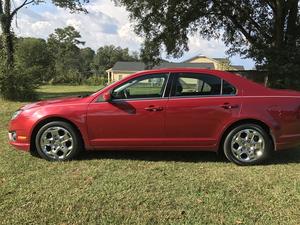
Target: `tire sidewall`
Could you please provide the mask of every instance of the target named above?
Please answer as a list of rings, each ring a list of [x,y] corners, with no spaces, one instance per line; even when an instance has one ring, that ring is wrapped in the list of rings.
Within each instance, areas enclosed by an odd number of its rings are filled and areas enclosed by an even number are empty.
[[[72,159],[79,153],[81,145],[80,142],[80,138],[77,131],[74,129],[72,125],[66,122],[60,121],[53,121],[55,122],[50,122],[44,125],[39,129],[35,138],[35,146],[38,154],[43,158],[49,161],[67,161]],[[42,150],[40,144],[40,139],[44,131],[51,127],[56,127],[54,126],[58,126],[63,128],[67,130],[71,135],[73,139],[73,149],[69,155],[66,158],[62,159],[54,159],[46,155]]]
[[[258,125],[254,124],[244,124],[238,126],[234,128],[228,133],[226,137],[223,145],[224,153],[227,159],[236,164],[244,166],[250,165],[254,165],[259,164],[266,160],[269,156],[271,152],[273,144],[270,136],[263,128]],[[265,143],[265,148],[263,152],[263,155],[258,159],[254,161],[248,162],[244,162],[237,159],[233,154],[231,150],[231,143],[232,139],[236,133],[245,129],[253,129],[257,131],[263,136]]]

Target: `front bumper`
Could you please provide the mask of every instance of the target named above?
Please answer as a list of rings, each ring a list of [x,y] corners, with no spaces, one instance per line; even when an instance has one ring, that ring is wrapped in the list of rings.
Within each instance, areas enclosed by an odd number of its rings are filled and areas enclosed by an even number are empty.
[[[29,151],[30,149],[30,142],[27,137],[28,136],[24,135],[24,131],[20,130],[16,130],[18,131],[9,131],[8,136],[9,140],[9,144],[10,144],[17,149],[25,151]]]
[[[30,144],[26,143],[20,143],[14,142],[10,142],[11,145],[17,149],[20,150],[28,152],[30,151]]]
[[[9,144],[10,144],[17,149],[25,151],[30,151],[30,133],[32,126],[32,122],[29,118],[25,117],[21,114],[15,119],[10,121],[8,127],[8,134]]]

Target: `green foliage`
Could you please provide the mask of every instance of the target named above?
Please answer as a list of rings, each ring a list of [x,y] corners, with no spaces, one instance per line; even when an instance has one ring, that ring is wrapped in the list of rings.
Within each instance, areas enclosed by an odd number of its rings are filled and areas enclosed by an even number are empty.
[[[29,84],[31,81],[18,76],[24,73],[26,78],[30,77],[28,73],[36,75],[34,76],[39,76],[38,69],[37,67],[31,68],[27,72],[22,70],[22,65],[15,65],[14,56],[14,36],[11,25],[13,20],[17,14],[22,8],[43,3],[46,1],[40,0],[23,0],[19,5],[15,5],[14,1],[8,0],[0,0],[0,25],[2,33],[1,44],[1,51],[2,56],[1,61],[2,62],[1,69],[1,76],[2,80],[0,83],[0,88],[2,97],[9,99],[15,99],[21,93],[29,92],[33,92],[33,89],[29,90],[30,86],[35,86],[35,84]],[[86,9],[83,6],[84,4],[89,2],[89,0],[52,0],[51,2],[55,5],[59,7],[68,9],[72,12],[83,12],[87,13]],[[23,81],[19,83],[20,87],[17,87],[14,81],[15,78],[19,78]],[[21,97],[28,96],[26,95],[20,95]],[[14,7],[11,7],[13,3]],[[27,82],[28,84],[24,84]],[[14,93],[18,91],[18,93]]]
[[[79,32],[73,27],[69,26],[68,27],[55,29],[55,32],[49,36],[48,41],[48,45],[49,49],[53,56],[54,60],[56,76],[53,79],[53,83],[68,83],[72,81],[72,83],[81,83],[82,78],[81,75],[81,55],[80,48],[76,45],[82,45],[85,43],[79,40],[81,36]]]
[[[160,1],[154,0],[141,1],[129,0],[115,0],[116,3],[126,7],[130,14],[131,19],[135,22],[135,32],[145,39],[142,51],[142,59],[151,66],[159,61],[161,51],[166,50],[167,54],[176,57],[180,57],[183,53],[189,49],[188,44],[188,39],[189,35],[200,34],[201,37],[209,39],[221,37],[227,46],[229,55],[239,54],[245,57],[254,59],[259,67],[270,71],[273,86],[279,86],[292,87],[295,79],[300,80],[299,76],[300,20],[300,5],[299,0],[278,1],[260,0],[199,0],[191,1],[171,0],[173,1],[165,0]]]
[[[138,61],[138,53],[130,54],[128,48],[122,49],[121,47],[109,46],[103,46],[98,49],[97,54],[90,48],[83,48],[81,49],[77,46],[85,44],[82,40],[80,42],[81,37],[80,33],[70,26],[56,29],[54,33],[49,36],[48,41],[48,47],[54,59],[55,74],[51,80],[51,83],[56,84],[78,84],[87,83],[92,85],[105,84],[106,70],[110,68],[118,61]]]
[[[0,84],[1,94],[3,98],[14,100],[29,100],[35,99],[36,95],[34,90],[45,80],[49,79],[51,69],[50,66],[51,57],[48,51],[46,42],[42,39],[30,38],[20,38],[15,40],[15,64],[13,68],[8,69],[4,62],[1,66],[1,79]]]
[[[129,53],[128,48],[122,49],[121,47],[109,46],[105,46],[98,49],[97,54],[90,48],[78,48],[85,43],[81,39],[81,35],[74,27],[68,26],[68,27],[56,29],[54,33],[50,35],[47,42],[45,40],[36,38],[14,38],[14,55],[15,60],[13,68],[8,69],[5,63],[5,54],[0,41],[1,73],[0,90],[3,97],[7,99],[19,100],[32,99],[36,97],[34,90],[41,84],[45,83],[56,84],[71,84],[76,85],[80,84],[97,85],[103,85],[107,83],[106,70],[113,66],[118,60],[127,61],[137,61],[139,58],[137,52]]]
[[[82,83],[82,79],[81,75],[78,70],[70,68],[70,69],[64,71],[64,73],[60,75],[59,74],[50,82],[53,84],[70,84],[77,85]]]
[[[289,48],[284,48],[286,49],[281,48],[280,50],[271,49],[268,53],[268,59],[266,64],[262,68],[269,71],[270,77],[269,85],[273,87],[280,88],[287,88],[296,90],[300,90],[300,48],[292,50]]]
[[[15,60],[14,67],[9,69],[2,60],[1,69],[1,75],[0,88],[2,97],[13,100],[32,100],[36,98],[35,89],[42,83],[50,79],[53,74],[52,61],[52,57],[48,49],[46,41],[42,39],[32,38],[15,38],[15,50],[14,48],[15,56]]]
[[[86,79],[93,75],[94,70],[93,69],[93,63],[95,55],[95,51],[88,47],[86,48],[80,49],[80,54],[81,62],[80,66],[81,68],[81,72],[84,80],[85,79]]]
[[[28,73],[21,68],[17,66],[12,70],[7,70],[2,67],[0,71],[0,92],[2,97],[6,99],[13,100],[25,101],[26,100],[34,100],[36,99],[36,95],[35,90],[38,86],[32,78],[32,74]]]
[[[66,47],[69,46],[83,45],[86,43],[84,42],[79,40],[81,37],[80,33],[73,27],[72,26],[68,26],[64,28],[56,28],[53,34],[50,34],[48,41],[50,46],[53,45],[61,45]]]
[[[22,71],[30,77],[31,82],[38,84],[49,80],[49,78],[53,75],[52,70],[53,72],[52,63],[52,56],[48,49],[46,41],[42,39],[32,38],[19,38],[16,44],[15,55],[15,65]]]
[[[137,53],[130,54],[128,48],[121,49],[123,48],[111,45],[107,46],[103,46],[98,49],[94,59],[94,67],[97,75],[104,75],[106,70],[110,68],[118,61],[139,61],[139,58]]]
[[[87,85],[93,86],[100,85],[106,85],[108,81],[107,82],[107,77],[100,76],[102,77],[95,75],[92,76],[87,79],[86,79],[84,83]]]
[[[52,3],[56,6],[61,7],[59,8],[64,8],[69,9],[72,13],[77,12],[83,12],[87,13],[87,11],[84,7],[84,4],[89,3],[89,0],[52,0]],[[41,3],[45,1],[41,0],[35,0],[40,2],[42,2]]]

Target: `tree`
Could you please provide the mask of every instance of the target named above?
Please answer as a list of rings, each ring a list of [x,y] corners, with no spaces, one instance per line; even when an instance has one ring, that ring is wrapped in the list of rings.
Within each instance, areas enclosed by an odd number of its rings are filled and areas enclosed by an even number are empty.
[[[43,82],[48,81],[52,74],[52,56],[49,51],[45,40],[36,38],[19,38],[16,44],[15,53],[15,63],[18,68],[25,73],[31,78],[31,82],[37,85]]]
[[[56,76],[53,81],[57,83],[62,83],[66,82],[67,83],[71,82],[76,83],[81,83],[82,79],[81,74],[81,63],[82,61],[80,49],[77,45],[84,45],[84,42],[79,40],[81,36],[79,32],[75,30],[75,28],[71,26],[68,26],[64,28],[57,28],[54,33],[49,35],[48,42],[48,46],[50,51],[54,57],[55,65]]]
[[[37,5],[46,2],[42,0],[25,0],[18,6],[13,9],[12,10],[11,4],[12,6],[12,1],[10,0],[0,0],[0,23],[3,35],[3,40],[5,49],[6,59],[7,63],[6,61],[7,66],[12,66],[13,64],[13,35],[11,31],[11,25],[12,21],[18,12],[20,10],[25,7],[27,7],[30,5]],[[72,12],[81,11],[85,12],[87,11],[83,8],[82,4],[88,2],[88,0],[52,0],[52,3],[56,6],[63,8],[69,9]]]
[[[86,48],[80,49],[81,66],[81,70],[83,74],[84,78],[85,79],[89,78],[93,73],[93,63],[95,55],[95,51],[88,47]]]
[[[162,49],[166,50],[167,54],[176,57],[182,56],[183,52],[188,50],[188,35],[197,33],[201,36],[208,39],[221,37],[225,43],[229,48],[227,52],[229,55],[238,54],[244,57],[253,58],[261,68],[270,70],[272,74],[272,86],[278,86],[282,85],[295,87],[295,82],[290,81],[295,79],[296,71],[300,71],[300,29],[299,0],[191,0],[187,1],[175,0],[148,0],[144,1],[128,0],[113,0],[119,5],[123,5],[130,13],[130,17],[135,23],[135,32],[139,35],[145,38],[142,53],[143,60],[150,64],[157,63],[159,57]]]
[[[25,89],[20,86],[20,83],[16,83],[16,80],[14,76],[18,71],[14,71],[14,43],[13,41],[14,37],[11,26],[12,22],[16,15],[22,8],[34,5],[38,5],[46,2],[43,0],[25,0],[18,6],[12,8],[13,2],[12,0],[0,0],[0,24],[2,32],[2,41],[3,53],[2,57],[4,62],[1,63],[0,74],[1,79],[0,84],[0,92],[3,97],[10,99],[15,99],[15,93]],[[83,8],[83,4],[88,2],[90,0],[52,0],[53,4],[58,7],[68,9],[72,12],[88,12]]]
[[[129,49],[127,48],[122,49],[121,47],[117,47],[113,45],[108,45],[110,46],[105,46],[101,47],[98,49],[94,59],[94,65],[97,75],[103,75],[107,69],[111,68],[118,61],[139,61],[138,54],[135,52],[132,54],[129,53]]]

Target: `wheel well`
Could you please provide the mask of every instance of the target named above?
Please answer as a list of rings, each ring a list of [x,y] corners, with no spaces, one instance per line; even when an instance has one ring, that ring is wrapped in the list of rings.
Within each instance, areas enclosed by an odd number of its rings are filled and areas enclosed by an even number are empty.
[[[268,134],[270,137],[272,141],[273,147],[275,142],[273,135],[272,137],[272,134],[269,126],[263,122],[259,120],[253,119],[244,119],[235,122],[228,127],[223,133],[221,141],[219,144],[219,153],[223,152],[223,151],[222,147],[226,137],[229,132],[234,128],[240,125],[249,123],[258,125],[264,129]]]
[[[67,119],[59,117],[50,117],[41,121],[37,124],[36,125],[33,130],[31,134],[30,143],[30,149],[31,153],[35,153],[36,152],[35,141],[36,136],[40,128],[46,124],[52,122],[56,121],[60,121],[68,123],[78,132],[79,136],[81,139],[83,145],[84,147],[84,140],[81,133],[79,129],[74,123]]]

